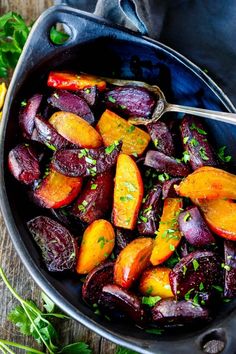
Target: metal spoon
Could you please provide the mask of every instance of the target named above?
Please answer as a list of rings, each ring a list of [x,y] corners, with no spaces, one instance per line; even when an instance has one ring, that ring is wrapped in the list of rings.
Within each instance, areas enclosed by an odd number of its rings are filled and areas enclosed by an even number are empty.
[[[153,123],[160,119],[163,114],[167,112],[177,112],[190,114],[211,119],[219,121],[236,125],[236,113],[223,112],[204,109],[200,108],[171,104],[167,102],[163,92],[158,86],[154,85],[150,85],[146,83],[140,81],[122,80],[111,79],[105,78],[106,81],[114,85],[121,86],[129,85],[143,87],[152,92],[156,95],[157,99],[157,103],[151,118],[147,119],[140,117],[130,117],[129,122],[135,125],[146,125],[150,123]]]

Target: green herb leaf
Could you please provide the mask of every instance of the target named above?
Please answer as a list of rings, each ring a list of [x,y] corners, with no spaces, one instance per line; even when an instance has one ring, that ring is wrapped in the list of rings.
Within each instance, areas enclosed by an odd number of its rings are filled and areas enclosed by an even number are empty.
[[[182,160],[185,164],[186,163],[190,161],[190,154],[186,151],[184,151],[183,154]]]
[[[155,147],[158,147],[159,142],[157,138],[156,139],[155,138],[153,142]]]
[[[145,297],[146,296],[142,297],[142,304],[143,304],[147,305],[151,307],[156,306],[154,305],[162,299],[160,296],[151,296]]]
[[[191,220],[191,214],[188,212],[187,212],[184,217],[183,219],[185,223],[186,222],[190,220]]]
[[[189,138],[188,136],[187,136],[183,138],[183,143],[186,144],[188,142]]]
[[[201,291],[204,290],[204,284],[201,282],[199,286],[199,290]]]
[[[199,145],[199,142],[194,138],[193,137],[190,141],[190,144],[194,147],[195,147]]]
[[[115,150],[119,143],[120,142],[116,141],[114,143],[109,146],[108,145],[105,149],[105,152],[108,154],[110,154]]]
[[[43,307],[45,308],[48,313],[50,313],[54,311],[55,309],[55,305],[51,300],[45,293],[41,292],[41,297],[44,303]]]
[[[194,122],[190,127],[191,130],[196,130],[199,134],[203,135],[207,135],[207,132],[204,130],[196,126]]]
[[[162,182],[163,182],[170,179],[170,176],[166,173],[164,172],[163,174],[159,174],[158,176],[158,180]]]
[[[97,184],[92,184],[91,186],[91,190],[96,190],[97,188]]]
[[[146,329],[145,332],[148,333],[153,334],[160,335],[165,331],[162,329],[152,328],[150,329]]]
[[[59,354],[91,354],[92,352],[92,351],[89,346],[89,345],[83,342],[78,342],[76,343],[70,344],[62,348],[59,352]]]
[[[128,133],[132,133],[135,129],[135,126],[133,125],[132,125],[126,130]]]
[[[222,262],[221,267],[227,271],[230,271],[231,267],[230,266],[225,264],[224,262],[223,264]]]
[[[207,155],[204,147],[200,147],[199,151],[200,157],[203,158],[201,159],[206,161],[210,159],[209,158]]]
[[[194,270],[195,271],[199,268],[199,264],[197,260],[195,258],[192,262]]]
[[[221,161],[226,162],[230,162],[232,158],[232,156],[228,155],[226,156],[225,154],[226,146],[221,146],[223,147],[220,147],[218,152],[217,154]]]
[[[60,45],[66,42],[70,36],[70,35],[61,31],[59,31],[54,27],[56,26],[53,26],[50,31],[50,38],[53,43],[57,45]]]
[[[213,288],[220,292],[223,292],[223,288],[221,286],[217,285],[212,285]]]
[[[45,142],[45,145],[50,149],[53,151],[56,151],[56,147],[54,145],[47,142]]]

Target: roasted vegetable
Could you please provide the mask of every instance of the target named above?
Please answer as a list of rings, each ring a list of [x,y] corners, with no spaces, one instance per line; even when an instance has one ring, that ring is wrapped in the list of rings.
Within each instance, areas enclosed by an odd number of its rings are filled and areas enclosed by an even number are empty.
[[[173,325],[171,326],[187,324],[189,323],[194,324],[201,322],[205,322],[210,320],[209,310],[206,308],[199,305],[197,306],[190,301],[176,301],[172,299],[167,299],[159,302],[151,309],[152,315],[152,319],[156,324],[161,325]]]
[[[205,301],[209,301],[210,297],[215,290],[215,287],[222,285],[221,259],[218,255],[210,251],[194,251],[189,254],[180,261],[170,272],[170,281],[172,290],[176,298],[179,299],[192,300],[196,304],[200,304],[204,305]]]
[[[137,280],[139,278],[143,271],[150,263],[150,256],[152,251],[153,245],[153,240],[150,238],[137,238],[128,244],[119,254],[115,263],[114,274],[114,279],[115,283],[126,289],[130,288],[136,279]]]
[[[108,171],[98,175],[90,179],[80,194],[73,207],[71,213],[76,217],[77,217],[84,222],[89,223],[89,224],[95,220],[100,219],[105,216],[108,211],[111,210],[112,204],[112,197],[114,185],[113,178],[113,171],[109,170]]]
[[[46,170],[46,175],[39,184],[33,193],[33,197],[35,202],[42,207],[47,208],[60,208],[65,206],[71,203],[77,196],[81,189],[82,185],[82,177],[69,177],[59,173],[52,168],[48,167],[50,168]]]
[[[236,243],[232,241],[228,240],[225,240],[224,243],[224,292],[224,296],[228,298],[235,298],[236,296]]]
[[[175,189],[179,195],[191,198],[205,198],[210,199],[225,198],[236,199],[236,176],[223,170],[212,167],[201,167],[191,174],[186,177]]]
[[[115,254],[118,255],[135,237],[136,236],[135,232],[127,229],[120,228],[116,228],[116,240]]]
[[[61,111],[53,114],[49,120],[50,124],[55,128],[58,133],[73,144],[83,148],[99,148],[102,144],[102,138],[94,128],[82,118],[73,113]]]
[[[81,97],[87,102],[89,106],[95,108],[97,104],[99,99],[99,91],[97,87],[98,86],[91,86],[93,87],[86,88],[82,90],[78,91],[77,90],[77,94]]]
[[[147,129],[155,146],[158,151],[168,156],[175,156],[175,147],[172,134],[166,123],[161,121],[157,121],[156,123],[151,123],[147,125]]]
[[[197,207],[190,207],[185,211],[180,213],[178,218],[179,226],[181,232],[189,243],[196,247],[200,247],[216,243],[214,238],[205,221],[199,211]]]
[[[37,244],[41,250],[43,259],[49,271],[56,272],[74,269],[76,262],[78,251],[76,242],[68,230],[57,222],[47,217],[43,216],[38,216],[27,223],[28,228]]]
[[[105,172],[112,168],[116,163],[121,147],[121,143],[115,143],[108,147],[102,147],[98,149],[67,149],[56,151],[52,163],[53,167],[59,172],[68,176],[75,177],[81,176],[86,177],[91,176],[93,177],[97,175]]]
[[[141,175],[139,170],[136,164],[131,157],[122,153],[118,156],[117,164],[115,180],[114,197],[113,212],[113,218],[115,226],[130,229],[134,229],[136,224],[137,219],[143,196],[143,184]]]
[[[104,262],[92,270],[87,276],[83,284],[82,289],[82,296],[84,301],[89,304],[97,304],[102,292],[102,289],[105,285],[110,284],[113,282],[114,263],[112,262]]]
[[[9,152],[8,159],[8,167],[10,171],[16,179],[22,183],[27,184],[25,185],[31,184],[38,179],[39,179],[40,175],[39,157],[33,147],[28,144],[19,144]]]
[[[19,124],[22,131],[23,137],[27,139],[31,139],[35,123],[34,121],[36,116],[43,97],[41,94],[35,94],[30,98],[20,112],[19,117]]]
[[[146,296],[159,296],[162,298],[169,298],[174,296],[171,289],[169,278],[169,274],[171,270],[171,269],[164,267],[154,267],[156,268],[151,268],[145,271],[142,275],[140,280],[139,289],[142,294]]]
[[[98,77],[92,75],[84,74],[79,74],[79,75],[71,73],[65,72],[53,72],[53,71],[49,73],[47,84],[49,87],[53,87],[59,89],[76,91],[85,89],[90,88],[95,86],[101,91],[105,89],[106,87],[106,82]]]
[[[155,168],[158,172],[164,172],[173,176],[178,176],[182,177],[187,176],[190,172],[189,166],[185,164],[180,162],[174,158],[172,157],[167,156],[164,154],[158,151],[153,150],[149,150],[146,155],[144,164],[147,166]]]
[[[162,186],[162,197],[163,199],[170,198],[174,198],[178,197],[178,195],[175,189],[175,185],[179,185],[182,180],[181,178],[171,178],[171,179],[164,181],[163,185]]]
[[[185,115],[181,123],[181,133],[185,150],[189,156],[189,162],[193,170],[195,170],[200,167],[205,166],[219,166],[218,161],[215,153],[207,138],[207,133],[205,129],[199,119],[199,118],[188,115]]]
[[[99,300],[99,304],[110,316],[115,317],[117,312],[120,312],[121,316],[128,320],[132,321],[139,324],[144,324],[144,312],[140,301],[138,297],[133,293],[124,289],[123,289],[116,285],[111,284],[109,285],[105,285],[102,290],[102,293]]]
[[[80,247],[79,252],[76,268],[77,274],[87,274],[108,257],[111,253],[113,249],[115,242],[115,233],[113,228],[111,224],[106,220],[100,219],[96,220],[87,227],[83,235],[82,242]]]
[[[164,200],[164,205],[162,214],[157,235],[155,239],[154,246],[151,256],[150,260],[153,265],[157,265],[162,263],[168,259],[172,255],[179,243],[181,239],[181,234],[179,230],[178,221],[178,216],[181,210],[183,204],[182,199],[178,198],[168,198]]]
[[[123,152],[129,155],[141,155],[145,150],[150,142],[150,138],[149,134],[131,124],[113,112],[106,110],[102,115],[97,125],[97,129],[101,136],[105,145],[107,146],[113,143],[117,140],[122,141],[122,152]]]
[[[82,98],[77,95],[74,94],[63,90],[56,90],[48,99],[48,103],[49,103],[54,107],[59,109],[62,111],[73,113],[77,115],[82,118],[90,124],[94,123],[94,118],[93,114],[86,101]]]
[[[162,203],[161,186],[158,184],[152,188],[146,196],[145,199],[144,203],[143,203],[139,214],[139,218],[138,222],[137,227],[139,234],[144,235],[153,235],[157,231],[161,213]]]
[[[118,113],[127,118],[134,117],[140,117],[146,119],[150,118],[156,104],[156,99],[153,93],[142,87],[128,86],[121,87],[117,87],[113,89],[106,92],[105,95],[105,100],[107,108]]]

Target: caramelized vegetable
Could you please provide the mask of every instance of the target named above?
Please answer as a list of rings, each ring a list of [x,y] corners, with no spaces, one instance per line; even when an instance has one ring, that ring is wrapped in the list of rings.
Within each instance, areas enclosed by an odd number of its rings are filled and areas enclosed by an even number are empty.
[[[171,269],[164,267],[156,267],[147,270],[143,273],[141,278],[140,281],[139,289],[142,294],[148,296],[159,296],[162,298],[169,298],[174,296],[171,289],[169,278],[169,274],[171,270]]]
[[[153,240],[150,238],[137,238],[128,244],[119,254],[115,264],[114,273],[114,279],[115,283],[126,289],[130,288],[136,279],[137,280],[139,278],[143,271],[150,263],[150,256],[152,251],[153,245]]]
[[[210,229],[217,235],[230,240],[236,241],[236,205],[234,201],[225,199],[205,200],[197,199],[193,199],[194,203],[199,206],[203,213],[206,221]]]
[[[236,243],[232,241],[228,240],[225,240],[224,243],[224,292],[224,296],[228,298],[232,298],[236,297]]]
[[[31,139],[35,123],[34,121],[43,97],[41,94],[35,94],[27,101],[26,106],[23,107],[19,115],[19,124],[22,131],[23,137],[27,139]]]
[[[95,86],[97,86],[99,90],[103,91],[106,87],[106,82],[98,77],[92,75],[84,74],[79,74],[79,75],[71,73],[65,72],[53,72],[53,71],[49,73],[47,84],[49,87],[53,87],[59,89],[69,90],[76,91],[81,90]]]
[[[153,265],[157,265],[162,263],[166,260],[172,255],[179,243],[181,239],[181,234],[178,225],[178,216],[181,210],[183,204],[182,199],[178,198],[168,198],[164,200],[164,205],[162,214],[157,235],[155,239],[154,246],[151,256],[150,260]]]
[[[212,167],[202,167],[186,177],[176,188],[177,193],[182,196],[192,198],[205,198],[210,199],[225,198],[236,199],[236,176],[230,173],[223,170]]]
[[[82,118],[73,113],[60,111],[53,114],[49,120],[49,121],[59,134],[72,143],[80,147],[87,148],[99,148],[102,144],[102,138],[94,128]]]
[[[59,173],[52,168],[51,168],[46,172],[46,176],[43,179],[39,185],[35,190],[33,194],[34,200],[41,206],[47,208],[60,208],[65,206],[71,203],[77,196],[81,189],[82,185],[82,177],[69,177]]]
[[[104,143],[107,146],[113,143],[117,140],[123,142],[122,148],[122,152],[129,155],[135,154],[140,155],[144,152],[150,142],[150,138],[149,134],[139,128],[136,127],[114,113],[108,110],[106,110],[101,117],[97,125],[97,129],[101,135]]]
[[[106,220],[100,219],[101,220],[96,220],[87,227],[83,235],[82,242],[79,250],[79,254],[77,263],[76,270],[78,274],[87,274],[108,257],[111,253],[113,249],[115,241],[115,233],[113,228],[111,224]]]
[[[136,224],[137,219],[143,196],[143,184],[141,175],[138,168],[136,164],[131,157],[122,153],[118,156],[117,164],[115,180],[114,197],[113,212],[113,217],[115,226],[130,229],[134,229]]]
[[[159,121],[155,122],[157,123],[151,123],[147,125],[147,128],[155,147],[158,151],[163,153],[168,156],[175,156],[175,147],[172,134],[171,135],[171,131],[165,122]]]

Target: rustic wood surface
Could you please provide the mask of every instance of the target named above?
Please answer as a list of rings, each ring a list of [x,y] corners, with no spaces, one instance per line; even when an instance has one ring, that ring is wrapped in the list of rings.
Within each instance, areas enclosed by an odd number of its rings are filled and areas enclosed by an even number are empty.
[[[32,279],[21,262],[13,246],[4,224],[3,218],[0,213],[0,263],[7,275],[11,283],[16,290],[26,298],[39,299],[41,291],[37,285]],[[59,324],[61,336],[64,344],[70,343],[81,340],[85,341],[91,346],[94,354],[100,353],[105,354],[107,353],[112,354],[116,351],[116,346],[112,343],[99,336],[73,320],[61,321]],[[20,334],[15,326],[10,323],[7,319],[7,314],[17,303],[0,280],[0,338],[21,343],[25,345],[31,346],[36,348],[43,349],[36,345],[35,341],[27,337]],[[10,11],[14,11],[20,14],[30,23],[38,17],[44,10],[53,4],[53,0],[0,0],[0,14]],[[14,349],[14,353],[22,353],[21,350]]]

